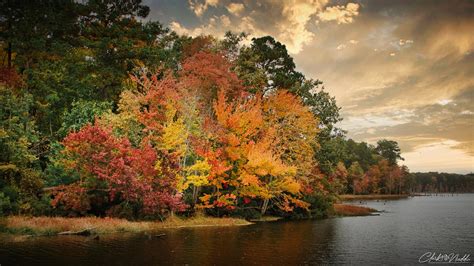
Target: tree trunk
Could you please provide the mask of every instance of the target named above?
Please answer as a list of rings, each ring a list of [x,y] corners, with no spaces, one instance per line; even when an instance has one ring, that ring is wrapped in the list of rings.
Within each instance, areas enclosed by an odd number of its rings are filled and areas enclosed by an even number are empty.
[[[7,50],[8,56],[8,68],[11,68],[12,66],[12,46],[11,42],[8,42],[8,46]]]
[[[192,194],[193,200],[193,208],[194,206],[195,205],[197,201],[197,197],[199,193],[200,189],[201,188],[194,185],[193,186],[193,196]]]
[[[265,199],[262,205],[261,212],[262,217],[265,213],[268,207],[269,201],[269,199]]]
[[[261,212],[262,217],[265,213],[268,207],[269,201],[269,199],[265,199],[262,205]],[[271,176],[270,175],[269,182],[268,181],[269,185],[272,181],[273,177]]]
[[[389,172],[389,193],[391,196],[392,192],[392,182],[393,184],[392,179],[391,172]]]

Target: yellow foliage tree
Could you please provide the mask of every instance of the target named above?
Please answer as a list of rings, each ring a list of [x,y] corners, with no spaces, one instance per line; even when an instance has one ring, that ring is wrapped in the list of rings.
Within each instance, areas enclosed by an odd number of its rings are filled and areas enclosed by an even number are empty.
[[[307,106],[304,106],[300,98],[285,90],[279,90],[268,96],[263,103],[263,111],[266,127],[273,127],[275,130],[275,144],[273,145],[275,153],[278,154],[283,163],[296,167],[296,178],[303,186],[314,186],[314,181],[313,170],[317,165],[314,155],[314,150],[317,145],[316,137],[319,131],[318,126],[318,121]]]

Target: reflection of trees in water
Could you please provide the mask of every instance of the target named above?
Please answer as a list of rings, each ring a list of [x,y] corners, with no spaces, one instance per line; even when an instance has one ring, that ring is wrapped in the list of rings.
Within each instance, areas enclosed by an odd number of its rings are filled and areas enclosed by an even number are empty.
[[[184,247],[173,256],[179,260],[169,261],[174,263],[219,264],[253,264],[262,265],[273,264],[280,265],[325,262],[329,255],[332,244],[333,230],[333,223],[329,220],[315,222],[311,221],[261,224],[253,226],[203,230],[199,229],[185,231],[181,234],[171,237],[172,246]]]
[[[279,226],[274,227],[275,234],[268,234],[264,240],[263,246],[266,243],[273,243],[273,250],[267,250],[266,259],[267,257],[268,262],[278,263],[279,261],[283,261],[287,264],[324,262],[324,258],[329,254],[330,250],[329,250],[333,232],[331,223],[326,220],[317,222],[311,221],[307,221],[286,223]]]
[[[329,220],[280,222],[238,227],[203,228],[168,230],[164,230],[165,236],[157,237],[153,234],[126,234],[102,235],[98,241],[83,237],[64,237],[42,238],[24,241],[8,247],[9,254],[0,253],[0,257],[6,257],[14,262],[20,261],[27,262],[40,261],[60,265],[71,265],[88,263],[97,264],[127,265],[158,264],[224,265],[247,264],[266,265],[270,264],[281,265],[327,262],[333,245],[334,229],[333,221]]]

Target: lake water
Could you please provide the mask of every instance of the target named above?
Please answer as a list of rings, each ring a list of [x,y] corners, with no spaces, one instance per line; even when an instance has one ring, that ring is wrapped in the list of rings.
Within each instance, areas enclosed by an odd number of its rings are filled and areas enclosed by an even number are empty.
[[[471,254],[470,266],[474,261],[474,194],[463,195],[422,197],[390,201],[366,201],[363,205],[386,211],[379,216],[335,218],[315,221],[295,221],[268,223],[237,227],[202,228],[163,230],[166,236],[158,238],[151,238],[144,234],[106,235],[97,240],[78,236],[40,237],[18,242],[10,242],[0,241],[0,265],[42,264],[57,265],[144,265],[173,264],[210,265],[274,265],[317,264],[417,264],[420,256],[427,252],[446,253]]]

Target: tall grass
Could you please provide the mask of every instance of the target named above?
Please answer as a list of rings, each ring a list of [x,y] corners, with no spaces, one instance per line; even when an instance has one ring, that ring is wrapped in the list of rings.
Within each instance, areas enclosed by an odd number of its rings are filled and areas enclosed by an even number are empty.
[[[129,221],[124,219],[110,218],[87,217],[75,218],[53,217],[38,217],[12,216],[4,218],[0,223],[0,229],[5,233],[39,235],[55,235],[61,232],[68,231],[79,231],[89,229],[98,234],[124,232],[136,232],[151,231],[156,229],[188,227],[209,226],[225,226],[248,225],[250,223],[242,219],[232,218],[222,218],[208,217],[200,215],[190,218],[171,217],[163,222],[147,221]]]

